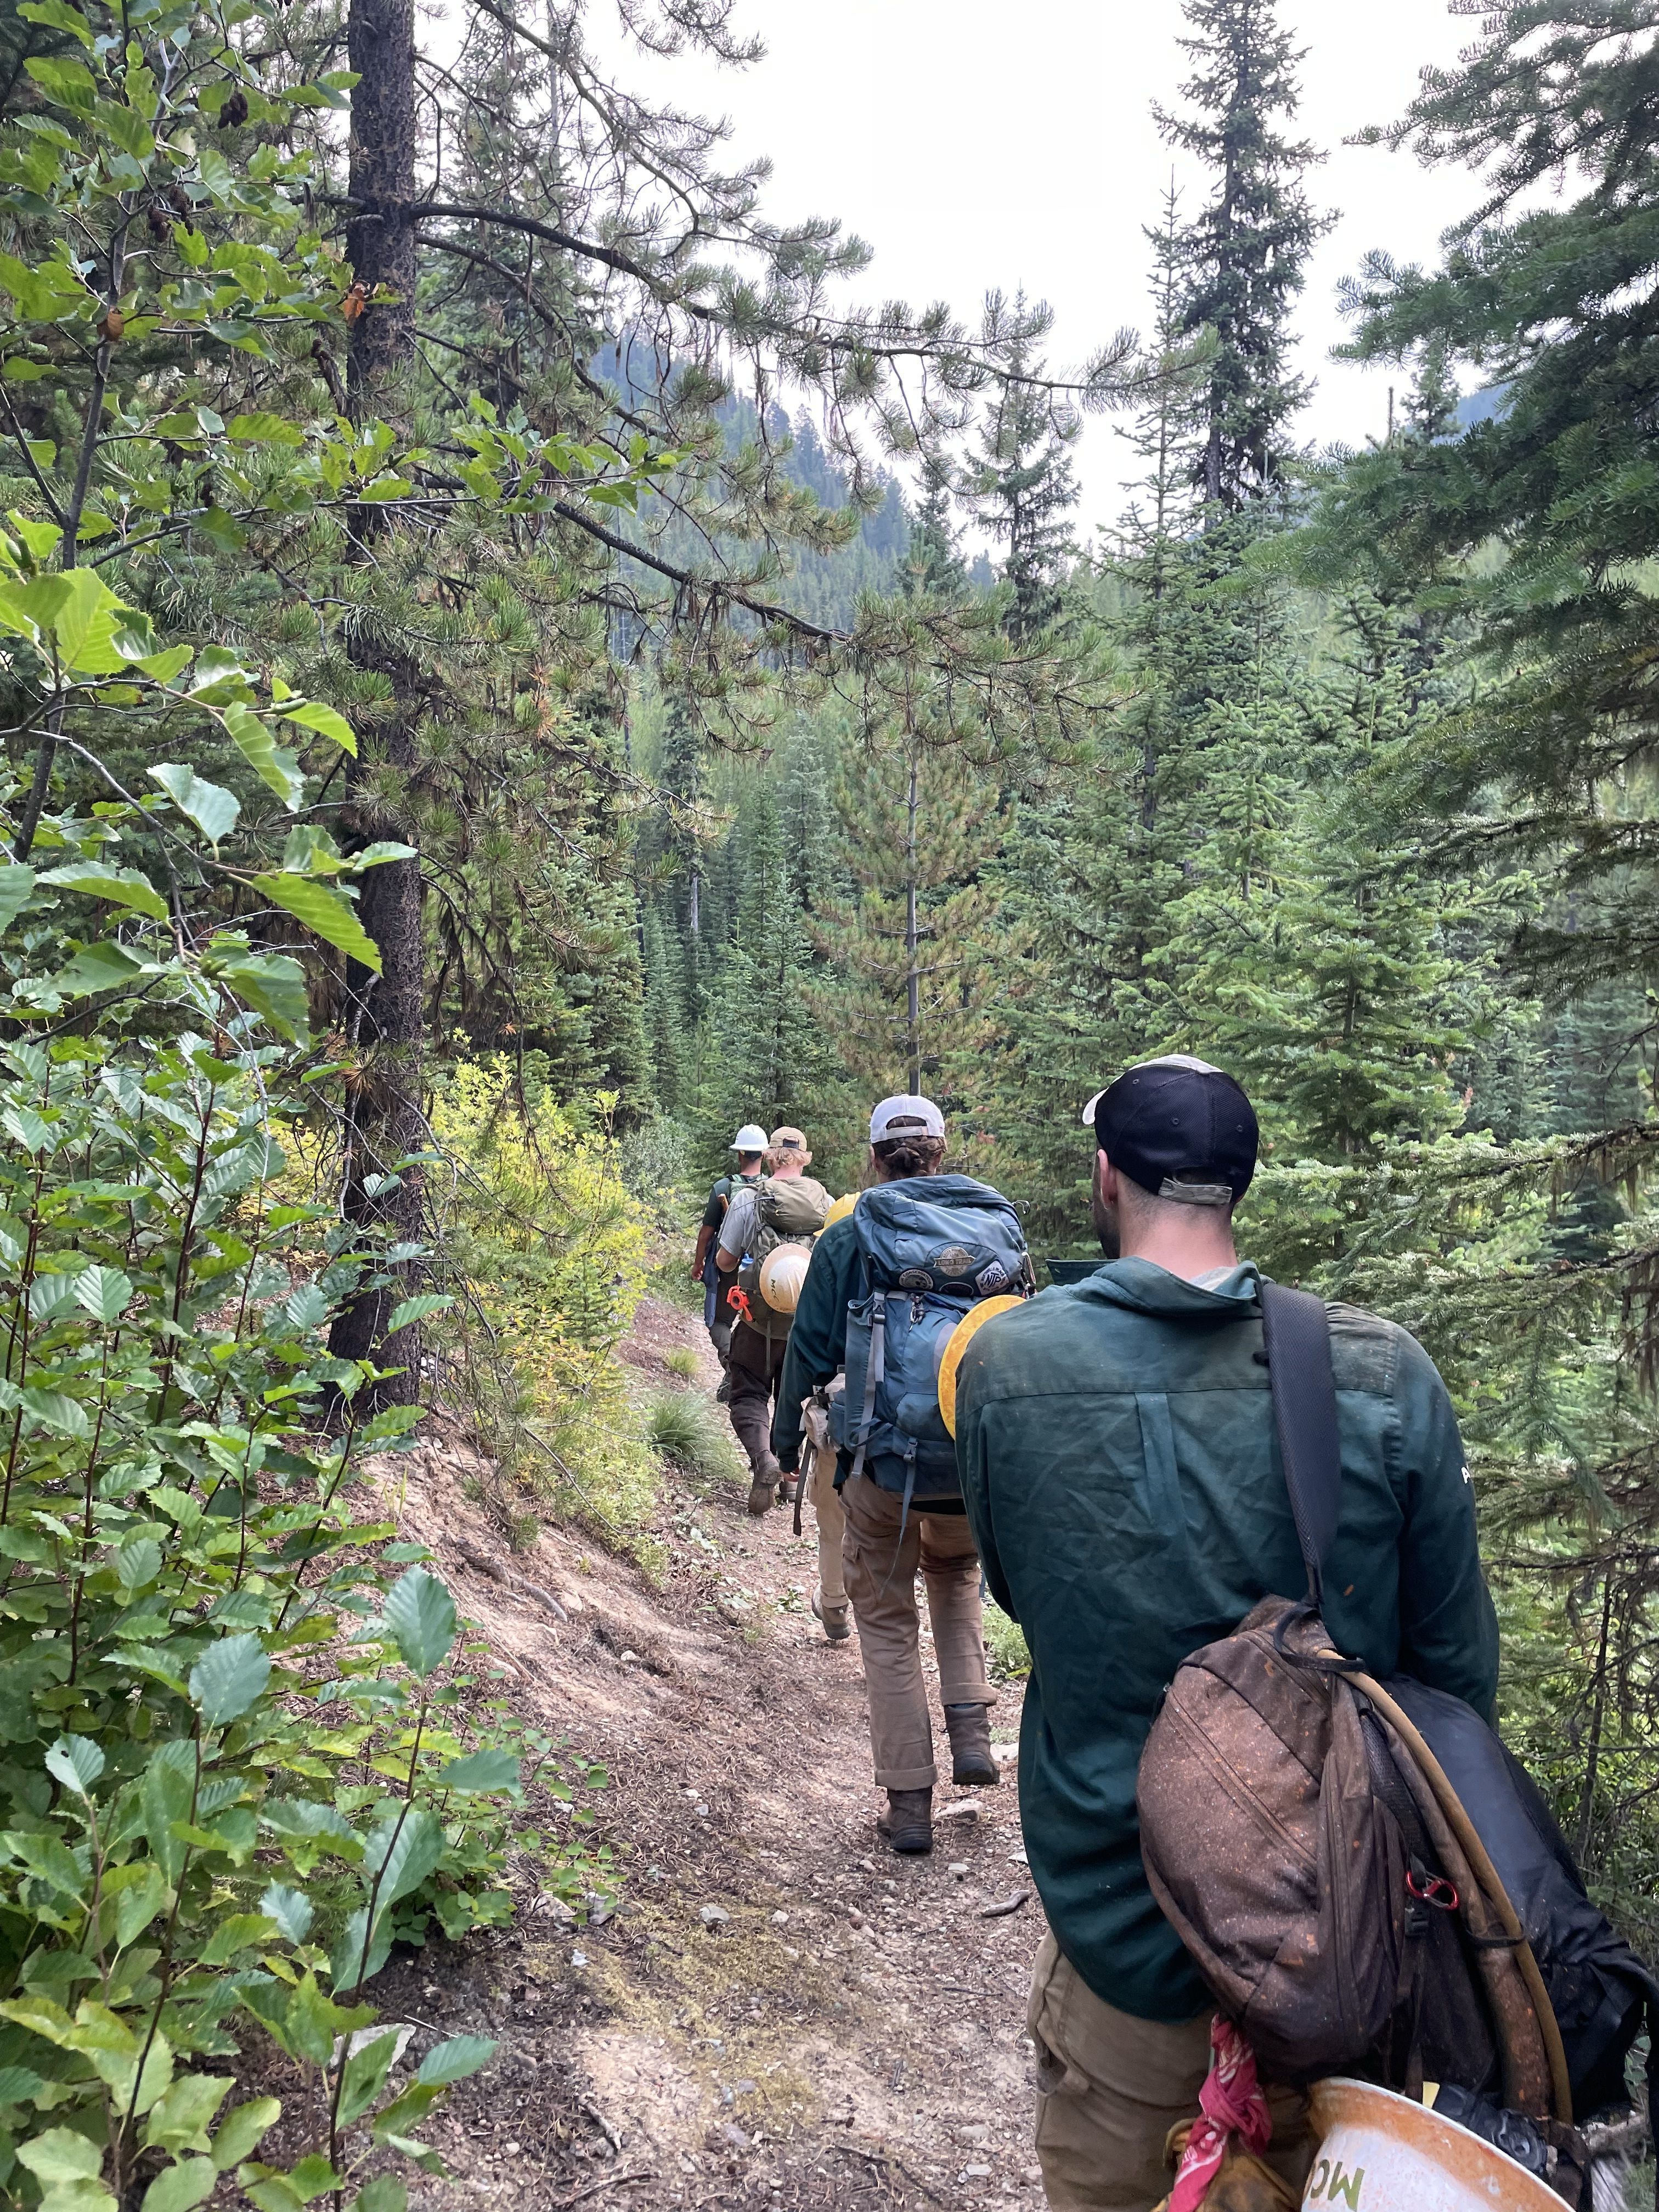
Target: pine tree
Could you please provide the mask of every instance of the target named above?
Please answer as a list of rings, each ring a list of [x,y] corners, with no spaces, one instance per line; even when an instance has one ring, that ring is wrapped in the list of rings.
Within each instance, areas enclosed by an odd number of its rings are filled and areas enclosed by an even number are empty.
[[[1236,823],[1230,842],[1238,856],[1231,882],[1176,910],[1176,927],[1206,938],[1205,956],[1188,992],[1206,1008],[1216,1049],[1276,1111],[1278,1140],[1287,1155],[1331,1162],[1376,1158],[1390,1145],[1431,1142],[1463,1118],[1450,1071],[1485,1018],[1485,995],[1467,963],[1454,958],[1449,922],[1466,887],[1421,866],[1407,842],[1383,842],[1376,818],[1351,799],[1376,763],[1408,743],[1436,714],[1413,680],[1414,641],[1407,628],[1376,600],[1356,592],[1335,612],[1341,635],[1336,665],[1326,677],[1280,693],[1289,743],[1263,744],[1264,718],[1256,716],[1246,758],[1230,762],[1227,779],[1264,824]],[[1301,750],[1306,780],[1298,789],[1289,765]],[[1249,854],[1271,869],[1252,884]]]
[[[1466,654],[1457,693],[1433,726],[1360,792],[1386,840],[1470,872],[1509,918],[1505,986],[1536,988],[1543,1081],[1533,1073],[1501,1181],[1488,1154],[1401,1164],[1364,1229],[1439,1204],[1458,1208],[1456,1230],[1419,1248],[1419,1282],[1443,1285],[1436,1343],[1455,1382],[1508,1601],[1510,1731],[1555,1797],[1597,1890],[1652,1938],[1659,1586],[1659,1435],[1646,1389],[1659,1320],[1649,1175],[1659,1139],[1646,1086],[1616,1078],[1650,1054],[1651,992],[1658,975],[1651,681],[1659,634],[1648,577],[1659,543],[1652,488],[1659,436],[1644,396],[1659,382],[1659,344],[1650,307],[1659,180],[1659,126],[1652,98],[1656,23],[1650,0],[1613,0],[1586,10],[1531,0],[1492,10],[1457,69],[1431,76],[1393,139],[1486,181],[1483,205],[1448,236],[1438,268],[1401,270],[1373,255],[1349,295],[1359,357],[1419,363],[1421,423],[1355,461],[1322,495],[1309,533],[1322,557],[1345,549],[1348,575],[1415,592],[1431,638]],[[1477,379],[1484,404],[1452,416],[1452,372]],[[1555,1217],[1528,1219],[1528,1188],[1553,1196]]]
[[[1204,690],[1220,658],[1205,586],[1225,573],[1216,539],[1193,536],[1192,422],[1206,351],[1183,335],[1177,195],[1171,179],[1159,225],[1146,233],[1152,255],[1151,370],[1147,401],[1126,435],[1146,467],[1097,581],[1112,603],[1106,627],[1123,660],[1127,696],[1097,727],[1084,769],[1018,813],[998,877],[1002,904],[994,953],[997,1039],[987,1055],[996,1136],[987,1155],[988,1171],[1030,1206],[1032,1231],[1056,1249],[1090,1240],[1086,1153],[1073,1135],[1078,1105],[1124,1066],[1168,1043],[1177,1016],[1160,957],[1206,831],[1199,806],[1205,749]]]
[[[1031,313],[1021,295],[1010,309],[994,295],[985,311],[988,343],[997,346],[1005,365],[1005,378],[981,423],[978,448],[965,471],[966,504],[1003,548],[1002,576],[1011,588],[1006,626],[1012,638],[1024,641],[1048,629],[1061,611],[1065,580],[1074,549],[1070,517],[1077,498],[1072,451],[1081,428],[1074,410],[1055,398],[1035,348],[1047,318]]]
[[[750,776],[725,849],[735,898],[732,933],[720,957],[709,998],[696,1117],[702,1157],[708,1165],[724,1162],[732,1126],[752,1119],[769,1127],[788,1120],[806,1127],[811,1139],[812,1110],[822,1097],[830,1059],[811,1002],[811,950],[795,892],[776,787],[769,775]]]
[[[677,691],[666,700],[658,783],[660,797],[660,858],[668,880],[663,895],[665,951],[672,951],[673,997],[693,1028],[702,1018],[706,990],[702,880],[707,789],[706,736],[696,705]]]
[[[841,871],[851,891],[823,908],[814,934],[836,979],[817,998],[842,1066],[866,1102],[892,1090],[956,1094],[970,1053],[982,994],[983,934],[993,905],[981,875],[997,837],[997,793],[953,750],[933,753],[915,738],[848,753],[836,791]]]
[[[1659,619],[1644,577],[1659,549],[1659,513],[1647,487],[1659,458],[1659,431],[1637,397],[1659,380],[1659,339],[1646,304],[1654,259],[1649,233],[1659,209],[1659,128],[1650,94],[1656,33],[1647,0],[1616,0],[1583,17],[1534,2],[1498,10],[1459,70],[1428,85],[1398,131],[1431,158],[1486,169],[1491,191],[1481,210],[1451,235],[1440,270],[1400,270],[1378,254],[1348,292],[1359,358],[1466,362],[1487,387],[1487,405],[1462,434],[1419,441],[1353,474],[1328,494],[1322,519],[1355,550],[1370,547],[1435,580],[1442,605],[1483,635],[1493,674],[1417,776],[1417,801],[1440,816],[1475,802],[1493,811],[1481,842],[1521,857],[1555,851],[1573,902],[1524,931],[1516,950],[1531,973],[1577,990],[1617,974],[1659,979],[1651,781],[1645,773],[1654,720],[1648,672],[1659,646]],[[1583,176],[1584,191],[1534,209],[1518,204],[1534,182],[1559,173]],[[1503,562],[1476,557],[1501,542]]]
[[[958,533],[954,524],[947,471],[937,464],[923,467],[924,495],[909,532],[907,557],[901,572],[902,587],[911,595],[926,594],[945,599],[959,597],[968,587],[967,572],[958,553]]]
[[[1125,437],[1145,465],[1120,533],[1129,549],[1155,553],[1183,534],[1194,504],[1200,414],[1205,390],[1204,374],[1214,341],[1206,331],[1195,347],[1191,339],[1187,310],[1185,244],[1180,218],[1181,195],[1173,173],[1164,194],[1162,218],[1158,226],[1142,230],[1152,255],[1149,290],[1152,311],[1149,392]]]
[[[678,1115],[685,1101],[687,1091],[687,1028],[684,1008],[676,988],[675,964],[667,952],[660,908],[654,901],[644,908],[641,951],[645,979],[643,1017],[655,1102],[669,1115]]]
[[[803,713],[793,720],[777,763],[779,813],[786,870],[797,910],[810,921],[830,896],[830,878],[833,862],[835,829],[830,786],[834,738],[817,721]]]
[[[1308,256],[1331,219],[1316,215],[1303,188],[1303,173],[1319,157],[1310,143],[1284,136],[1275,118],[1293,119],[1300,99],[1295,70],[1301,57],[1276,21],[1273,0],[1186,0],[1183,11],[1194,34],[1180,41],[1195,69],[1180,92],[1195,114],[1153,110],[1165,138],[1203,163],[1215,179],[1209,201],[1179,237],[1182,334],[1212,333],[1215,348],[1200,404],[1200,450],[1194,458],[1193,479],[1207,503],[1235,510],[1276,488],[1288,452],[1287,428],[1310,389],[1289,368],[1290,315],[1305,280]]]

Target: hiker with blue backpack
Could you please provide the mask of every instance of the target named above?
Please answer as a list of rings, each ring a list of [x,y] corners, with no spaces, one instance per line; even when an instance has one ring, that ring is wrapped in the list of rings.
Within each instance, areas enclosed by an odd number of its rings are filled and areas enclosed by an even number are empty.
[[[995,1697],[986,1670],[978,1555],[963,1509],[953,1446],[939,1408],[938,1376],[945,1343],[976,1305],[995,1296],[1029,1290],[1034,1277],[1014,1206],[988,1185],[946,1172],[944,1118],[933,1101],[907,1094],[883,1100],[870,1118],[870,1183],[850,1213],[829,1224],[817,1241],[796,1310],[774,1418],[772,1448],[787,1474],[799,1467],[805,1405],[826,1390],[845,1522],[844,1579],[857,1626],[868,1692],[875,1780],[888,1793],[888,1811],[878,1825],[897,1853],[932,1849],[932,1794],[937,1774],[921,1650],[916,1571],[923,1576],[955,1784],[995,1784],[988,1714]]]

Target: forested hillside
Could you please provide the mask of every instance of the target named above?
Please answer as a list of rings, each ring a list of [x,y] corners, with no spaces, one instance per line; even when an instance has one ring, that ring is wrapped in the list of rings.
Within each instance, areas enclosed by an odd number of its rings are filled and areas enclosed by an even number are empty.
[[[1387,442],[1332,459],[1301,448],[1287,350],[1307,254],[1321,228],[1313,148],[1297,141],[1291,41],[1250,0],[1189,5],[1194,76],[1170,101],[1165,132],[1211,171],[1210,192],[1147,206],[1146,366],[1124,409],[1145,475],[1108,544],[1083,556],[1067,455],[1076,416],[1012,385],[913,503],[903,603],[958,605],[975,596],[960,549],[968,529],[996,550],[995,611],[1012,651],[1052,653],[1080,708],[1002,746],[882,714],[833,679],[755,755],[709,747],[683,704],[647,687],[658,811],[638,841],[652,1095],[708,1173],[738,1119],[799,1119],[840,1179],[854,1177],[867,1102],[892,1085],[924,1088],[945,1104],[961,1158],[1026,1206],[1036,1247],[1061,1257],[1091,1249],[1079,1105],[1126,1063],[1163,1049],[1197,1050],[1238,1073],[1262,1113],[1268,1165],[1250,1201],[1243,1241],[1273,1270],[1380,1308],[1421,1334],[1457,1393],[1505,1611],[1509,1726],[1555,1783],[1570,1833],[1623,1912],[1652,1940],[1654,1433],[1648,1389],[1652,1236],[1644,1173],[1653,1121],[1652,933],[1648,928],[1651,441],[1637,398],[1655,370],[1644,313],[1654,151],[1632,112],[1656,27],[1650,9],[1612,7],[1587,28],[1543,4],[1501,10],[1458,78],[1431,86],[1393,136],[1426,158],[1479,167],[1491,195],[1433,271],[1369,264],[1350,287],[1354,355],[1399,363],[1406,388]],[[1577,185],[1543,214],[1529,190],[1560,161]],[[711,811],[702,835],[675,827],[690,801]]]
[[[614,71],[583,13],[459,0],[425,52],[410,0],[0,0],[0,672],[7,710],[0,901],[0,2191],[52,2212],[190,2212],[232,2169],[264,2212],[318,2199],[397,2212],[384,2162],[489,2045],[460,2035],[393,2092],[390,2041],[349,2042],[392,1944],[501,1920],[508,1838],[574,1896],[591,1873],[580,1828],[522,1840],[525,1778],[585,1787],[477,1686],[428,1547],[402,1540],[361,1474],[439,1407],[487,1449],[503,1533],[557,1519],[650,1560],[655,1432],[612,1352],[653,1269],[683,1272],[692,1210],[740,1121],[803,1125],[826,1182],[851,1185],[872,1098],[920,1088],[943,1104],[957,1161],[1019,1200],[1037,1253],[1089,1251],[1085,1099],[1131,1061],[1176,1048],[1223,1063],[1251,1089],[1267,1145],[1240,1243],[1270,1271],[1390,1314],[1423,1337],[1457,1398],[1505,1633],[1504,1727],[1547,1786],[1599,1893],[1650,1953],[1659,1941],[1659,1492],[1654,728],[1659,0],[1498,5],[1390,131],[1404,155],[1477,173],[1485,198],[1430,268],[1372,258],[1348,287],[1353,354],[1396,364],[1403,400],[1387,439],[1346,455],[1306,451],[1290,348],[1322,210],[1291,39],[1268,0],[1186,0],[1188,76],[1159,90],[1161,126],[1202,181],[1144,205],[1147,293],[1083,365],[1050,360],[1048,310],[1012,290],[972,315],[874,300],[866,248],[826,214],[785,226],[710,125],[635,92],[629,54],[746,56],[724,5],[635,6]],[[274,2098],[216,2120],[234,2024],[256,2019],[317,2094],[315,2139],[279,2136]],[[1140,480],[1109,536],[1085,546],[1072,452],[1091,410],[1133,439]]]

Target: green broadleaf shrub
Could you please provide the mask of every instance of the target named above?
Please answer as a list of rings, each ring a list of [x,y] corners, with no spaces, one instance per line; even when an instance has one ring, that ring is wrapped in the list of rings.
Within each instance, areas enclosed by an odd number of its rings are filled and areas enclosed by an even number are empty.
[[[364,1455],[397,1447],[419,1416],[408,1407],[359,1416],[368,1371],[329,1358],[322,1332],[368,1264],[320,1207],[276,1204],[284,1083],[298,1048],[263,1043],[227,998],[215,1037],[118,1025],[0,1048],[0,2190],[13,2204],[89,2212],[130,2198],[137,2171],[149,2212],[189,2212],[231,2170],[264,2212],[285,2212],[307,2190],[255,2155],[280,2107],[267,2098],[222,2114],[239,2050],[255,2025],[317,2076],[323,2136],[311,2153],[345,2181],[377,2142],[413,2142],[421,2112],[489,2050],[471,2040],[391,2099],[389,2040],[349,2051],[349,2033],[374,2018],[358,1998],[399,1937],[504,1917],[502,1801],[520,1795],[517,1757],[453,1725],[465,1681],[453,1674],[454,1603],[426,1565],[379,1560],[394,1531],[355,1519],[350,1496]],[[209,988],[176,963],[179,990]]]
[[[349,957],[379,970],[356,902],[356,879],[410,850],[385,840],[342,853],[331,773],[358,750],[352,726],[291,661],[255,659],[238,617],[175,582],[324,514],[410,492],[425,462],[389,424],[317,412],[315,376],[350,275],[310,217],[318,150],[294,142],[296,119],[346,105],[349,72],[295,86],[190,0],[22,0],[55,49],[24,58],[28,94],[0,118],[3,381],[51,398],[51,437],[0,430],[23,505],[0,529],[0,678],[9,733],[0,774],[0,2212],[185,2212],[231,2184],[264,2212],[332,2197],[336,2212],[401,2212],[392,2160],[436,2166],[417,2130],[435,2100],[490,2054],[476,2038],[449,2044],[402,2087],[363,1996],[397,1942],[459,1937],[511,1910],[500,1875],[524,1746],[540,1771],[554,1749],[495,1711],[474,1727],[453,1601],[419,1552],[352,1509],[364,1459],[407,1442],[417,1408],[375,1409],[375,1370],[329,1356],[326,1334],[345,1300],[389,1281],[319,1188],[339,1187],[309,1025]],[[473,501],[514,516],[550,513],[554,477],[611,466],[608,457],[505,421],[479,401],[464,434]],[[227,2101],[261,2036],[306,2075],[312,2137],[289,2169],[261,2161],[277,2100]],[[538,1786],[567,1809],[547,1878],[577,1893],[605,1867],[556,1770]],[[399,1279],[397,1325],[413,1328],[450,1303]],[[657,466],[641,449],[623,470],[643,483]],[[218,118],[249,135],[224,151]]]

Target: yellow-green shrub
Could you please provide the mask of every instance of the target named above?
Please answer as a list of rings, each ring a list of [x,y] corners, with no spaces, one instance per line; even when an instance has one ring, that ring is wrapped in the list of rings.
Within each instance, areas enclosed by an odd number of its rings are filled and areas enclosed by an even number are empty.
[[[599,1093],[579,1107],[558,1103],[537,1066],[501,1059],[458,1064],[440,1080],[432,1109],[432,1129],[447,1161],[428,1174],[440,1231],[435,1243],[458,1308],[436,1326],[435,1347],[449,1369],[449,1389],[465,1403],[506,1474],[618,1538],[642,1522],[654,1498],[653,1468],[611,1347],[628,1328],[646,1283],[648,1216],[623,1182],[619,1148],[608,1127],[615,1097]]]

